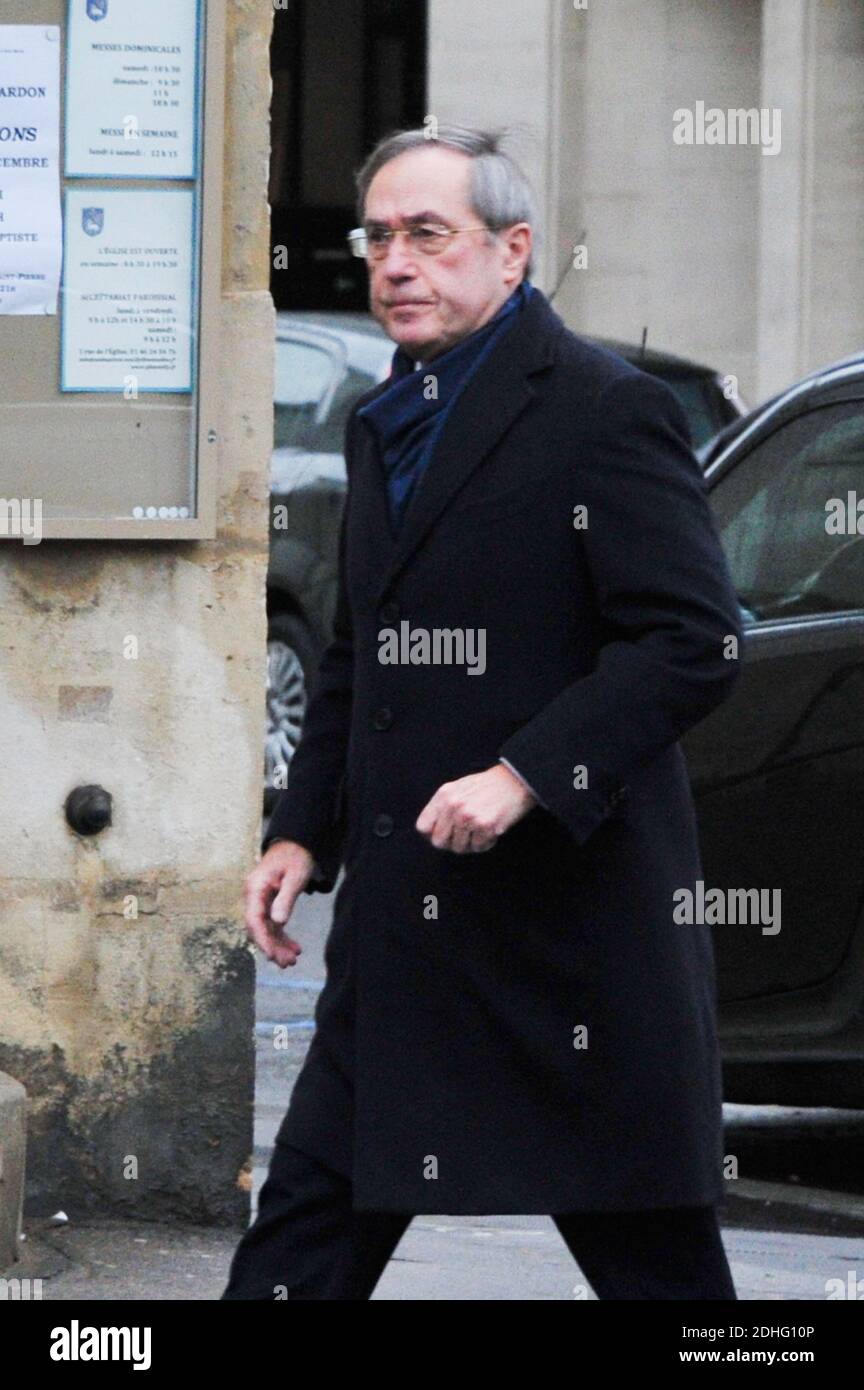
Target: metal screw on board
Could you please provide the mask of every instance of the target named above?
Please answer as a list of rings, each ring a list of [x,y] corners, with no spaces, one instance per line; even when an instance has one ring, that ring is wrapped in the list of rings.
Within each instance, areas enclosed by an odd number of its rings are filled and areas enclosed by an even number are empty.
[[[64,806],[65,817],[70,827],[80,835],[94,835],[112,823],[112,794],[96,784],[77,787],[67,796]]]

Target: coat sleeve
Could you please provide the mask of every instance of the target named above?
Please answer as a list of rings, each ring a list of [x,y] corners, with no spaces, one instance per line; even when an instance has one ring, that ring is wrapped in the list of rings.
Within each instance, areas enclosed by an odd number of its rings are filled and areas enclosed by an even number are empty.
[[[620,375],[600,393],[593,440],[584,442],[572,503],[587,506],[587,527],[575,532],[597,601],[600,636],[594,670],[567,686],[498,749],[581,845],[628,795],[627,777],[676,741],[730,694],[739,677],[742,637],[740,609],[713,518],[702,472],[692,452],[687,418],[669,386],[639,371]]]
[[[345,578],[345,539],[349,501],[346,495],[339,532],[337,595],[332,638],[319,663],[317,688],[307,708],[299,741],[289,765],[287,783],[276,802],[261,847],[263,852],[276,840],[292,840],[306,847],[316,862],[305,892],[330,892],[335,885],[341,862],[345,829],[342,795],[350,728],[354,664],[352,619]],[[346,440],[346,461],[350,449]]]

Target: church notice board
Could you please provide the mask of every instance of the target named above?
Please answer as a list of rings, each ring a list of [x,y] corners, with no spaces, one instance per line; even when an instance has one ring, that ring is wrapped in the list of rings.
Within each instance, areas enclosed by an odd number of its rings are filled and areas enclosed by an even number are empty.
[[[9,528],[10,498],[20,502],[22,516],[39,501],[43,537],[195,539],[215,536],[218,316],[220,304],[225,15],[224,0],[0,0],[0,501],[0,537],[25,534]]]

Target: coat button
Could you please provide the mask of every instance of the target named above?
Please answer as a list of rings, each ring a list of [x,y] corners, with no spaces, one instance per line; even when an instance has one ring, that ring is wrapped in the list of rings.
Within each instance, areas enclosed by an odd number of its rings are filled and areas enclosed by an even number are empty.
[[[382,837],[390,835],[394,827],[393,817],[386,813],[384,814],[379,814],[375,819],[373,826],[374,833],[378,836]]]
[[[376,730],[385,730],[389,728],[393,721],[393,711],[388,707],[382,707],[376,711],[373,717],[373,725]]]
[[[379,612],[380,621],[387,624],[392,624],[399,618],[400,612],[400,606],[394,599],[383,604]]]

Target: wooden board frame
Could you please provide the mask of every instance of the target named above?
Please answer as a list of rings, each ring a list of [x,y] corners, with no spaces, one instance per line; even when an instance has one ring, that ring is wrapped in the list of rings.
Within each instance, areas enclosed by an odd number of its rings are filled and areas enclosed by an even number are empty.
[[[193,418],[188,433],[189,500],[194,514],[186,518],[77,515],[43,516],[40,538],[170,540],[209,539],[216,537],[216,497],[220,435],[220,321],[222,302],[222,245],[226,14],[226,0],[201,0],[203,70],[198,107],[199,145],[198,177],[195,183],[199,215],[196,342],[197,375],[190,398]],[[84,430],[91,439],[97,422],[95,448],[99,449],[98,411],[76,407],[74,394],[58,395],[51,401],[10,403],[25,413],[19,432],[26,448],[26,405],[58,412],[62,422],[50,425],[60,451],[71,430]],[[58,23],[57,5],[31,3],[19,5],[13,0],[4,8],[2,23]],[[65,93],[66,8],[63,4],[61,93]],[[3,316],[23,334],[32,316]],[[61,191],[86,181],[64,176],[61,162]],[[0,526],[0,539],[21,539],[21,535]],[[11,496],[8,474],[0,482],[0,495]],[[67,488],[71,500],[66,510],[74,508],[74,486]],[[0,390],[0,428],[4,401]],[[59,383],[60,361],[53,364]],[[62,287],[57,318],[62,314]]]

